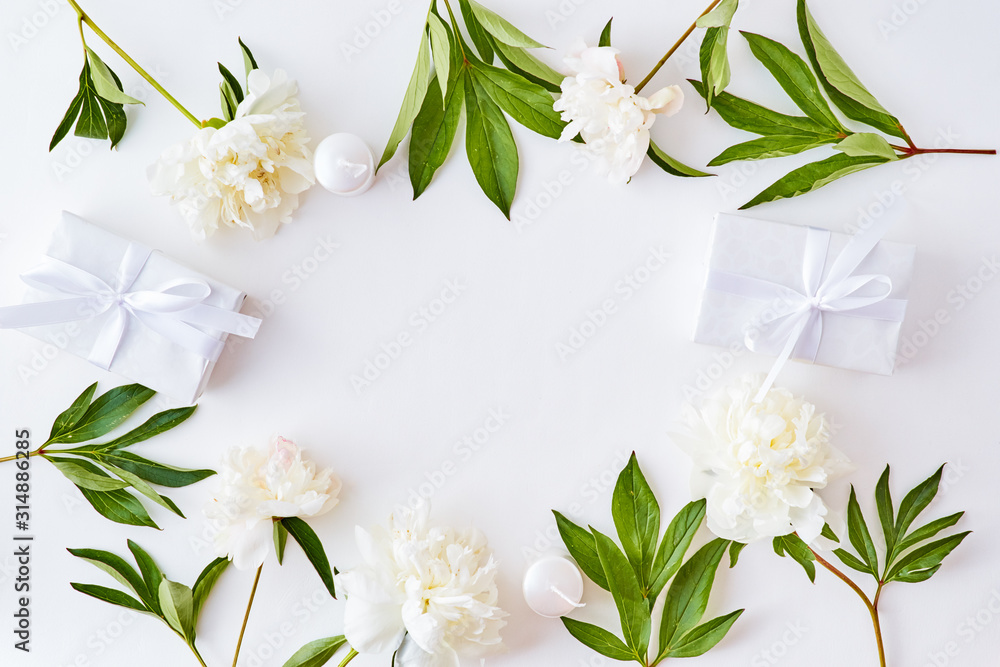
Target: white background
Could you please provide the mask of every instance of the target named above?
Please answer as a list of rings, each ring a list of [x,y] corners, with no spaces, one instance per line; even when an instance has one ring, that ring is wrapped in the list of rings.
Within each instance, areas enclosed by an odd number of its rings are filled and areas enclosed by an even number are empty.
[[[0,9],[4,159],[0,165],[0,293],[7,304],[18,294],[18,273],[34,264],[62,208],[155,248],[250,293],[248,312],[270,312],[257,339],[227,349],[193,420],[139,448],[152,458],[188,467],[213,467],[230,445],[263,445],[275,432],[296,439],[320,465],[335,467],[344,484],[340,506],[314,524],[336,566],[357,564],[352,527],[377,523],[450,462],[456,471],[432,492],[435,521],[483,528],[501,562],[501,603],[510,613],[505,655],[487,660],[489,667],[609,664],[568,636],[558,621],[539,618],[527,609],[518,589],[532,550],[547,548],[552,508],[580,511],[576,519],[610,532],[610,482],[634,448],[668,518],[688,500],[689,462],[667,437],[686,395],[704,373],[729,379],[768,368],[771,360],[747,354],[729,362],[720,350],[690,343],[711,217],[734,209],[783,173],[818,154],[722,168],[715,179],[681,180],[646,163],[628,187],[613,187],[572,160],[576,149],[515,128],[522,166],[512,224],[479,192],[459,140],[426,194],[412,203],[402,150],[364,197],[344,200],[317,188],[306,195],[294,222],[266,243],[233,232],[195,243],[168,201],[150,196],[144,170],[167,145],[186,139],[194,128],[100,43],[90,41],[147,107],[129,109],[129,131],[119,150],[71,136],[49,155],[47,144],[75,90],[82,57],[71,10],[58,0],[7,0]],[[1000,645],[998,446],[1000,283],[989,266],[1000,246],[1000,159],[952,156],[878,167],[801,198],[757,208],[759,217],[843,229],[899,182],[910,205],[889,238],[919,246],[904,341],[922,345],[892,378],[792,363],[779,382],[816,403],[836,423],[836,440],[858,469],[825,493],[830,505],[842,509],[852,481],[868,511],[877,475],[891,461],[896,498],[947,460],[952,471],[927,517],[968,510],[960,526],[975,531],[927,584],[889,586],[880,605],[891,666],[996,665]],[[381,152],[410,74],[427,5],[409,1],[349,60],[342,51],[388,2],[290,3],[238,0],[151,3],[93,0],[84,5],[102,27],[200,117],[218,114],[217,59],[239,70],[241,35],[266,70],[281,66],[297,79],[314,141],[334,131],[353,131]],[[213,492],[212,479],[171,494],[190,519],[151,510],[164,531],[117,526],[99,517],[50,465],[33,461],[33,653],[13,651],[11,546],[0,542],[0,665],[43,667],[194,664],[184,645],[155,619],[136,617],[73,592],[69,581],[111,584],[104,574],[65,553],[66,546],[126,551],[126,537],[142,543],[172,579],[190,583],[210,558],[200,508]],[[817,20],[861,78],[922,146],[950,133],[958,147],[997,147],[998,5],[989,2],[812,2]],[[720,574],[708,615],[747,607],[733,631],[698,665],[874,665],[875,647],[867,613],[852,591],[823,571],[811,586],[799,567],[763,543],[746,550],[738,569]],[[703,2],[493,1],[489,5],[555,50],[544,54],[551,64],[580,36],[594,42],[610,15],[629,79],[638,81],[702,8]],[[18,332],[0,332],[0,451],[12,451],[15,428],[30,428],[37,445],[58,413],[95,378],[104,390],[124,382],[64,353],[36,360],[37,375],[22,375],[47,348]],[[300,551],[290,546],[285,567],[266,564],[240,664],[281,665],[303,642],[340,633],[343,606],[324,595]],[[678,82],[689,96],[682,113],[653,127],[655,140],[677,158],[699,167],[725,147],[750,137],[703,110],[684,78],[696,76],[697,34],[648,89]],[[229,664],[253,575],[232,570],[223,577],[200,623],[200,649],[211,666]],[[801,53],[791,0],[744,3],[735,26],[774,37]],[[791,105],[734,32],[732,91],[791,112]],[[562,360],[555,349],[608,297],[618,309],[581,351]],[[415,340],[360,394],[350,379],[403,331]],[[615,285],[644,263],[652,247],[672,255],[630,300]],[[410,316],[432,303],[449,280],[464,290],[437,320],[418,333]],[[458,453],[454,444],[481,427],[493,409],[509,417],[472,457]],[[13,535],[13,467],[0,467],[0,541]],[[590,586],[580,618],[616,625],[609,595]],[[289,278],[323,241],[340,247],[299,284]],[[917,333],[940,309],[948,321],[931,336]],[[569,184],[553,199],[545,190],[565,170]],[[359,657],[358,666],[389,665],[384,655]],[[959,285],[979,290],[972,299],[956,296]]]

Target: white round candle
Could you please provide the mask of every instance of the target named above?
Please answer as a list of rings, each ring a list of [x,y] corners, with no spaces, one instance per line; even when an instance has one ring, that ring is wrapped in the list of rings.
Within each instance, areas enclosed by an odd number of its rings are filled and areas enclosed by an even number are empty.
[[[553,618],[563,616],[584,605],[580,603],[583,593],[583,578],[577,566],[566,558],[559,556],[550,556],[541,559],[531,565],[526,572],[523,584],[523,593],[526,601],[530,608],[541,616]]]
[[[369,147],[358,137],[349,133],[336,133],[327,137],[317,146],[314,157],[314,163],[316,178],[323,187],[329,191],[344,196],[354,196],[362,193],[371,187],[375,177],[374,157]]]

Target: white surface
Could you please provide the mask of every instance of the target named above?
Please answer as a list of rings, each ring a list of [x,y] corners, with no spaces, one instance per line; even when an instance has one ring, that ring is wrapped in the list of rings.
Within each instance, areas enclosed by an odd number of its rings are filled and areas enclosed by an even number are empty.
[[[118,152],[72,136],[49,155],[46,146],[75,90],[81,54],[70,9],[56,0],[7,0],[0,10],[5,161],[1,165],[0,290],[12,295],[18,272],[33,264],[63,207],[154,247],[249,293],[266,319],[255,342],[230,341],[195,418],[178,430],[139,447],[151,457],[191,467],[213,466],[226,446],[264,443],[273,432],[293,438],[344,478],[342,504],[315,524],[338,568],[357,563],[352,526],[379,522],[422,485],[432,485],[435,521],[483,528],[502,563],[502,603],[510,613],[505,655],[487,660],[489,667],[610,664],[569,637],[558,621],[538,619],[518,590],[532,549],[546,550],[554,533],[551,507],[610,532],[610,484],[633,448],[668,515],[686,503],[689,463],[667,437],[687,391],[771,364],[772,360],[690,343],[711,217],[735,208],[787,170],[819,154],[723,167],[715,179],[674,179],[647,162],[628,187],[615,188],[583,169],[574,149],[514,127],[522,162],[512,224],[478,191],[459,140],[428,192],[412,203],[402,150],[363,198],[344,199],[313,189],[292,224],[264,243],[231,233],[197,244],[167,201],[149,196],[144,167],[194,128],[94,39],[93,44],[146,107],[129,110],[131,127]],[[994,280],[1000,235],[1000,159],[943,157],[879,167],[802,198],[761,207],[760,217],[842,230],[857,221],[859,211],[904,190],[913,214],[888,237],[919,246],[902,346],[915,351],[891,378],[790,363],[779,383],[808,396],[837,423],[836,442],[858,465],[853,480],[867,509],[878,473],[891,460],[896,496],[947,460],[953,465],[928,517],[969,510],[961,526],[976,531],[929,583],[889,586],[881,603],[888,655],[895,666],[996,664],[1000,635],[998,448],[1000,281]],[[405,0],[281,5],[254,0],[155,3],[85,2],[97,22],[200,116],[218,113],[216,59],[238,68],[241,35],[265,68],[283,67],[298,79],[314,141],[336,131],[353,131],[378,149],[385,144],[412,68],[426,5]],[[0,643],[0,665],[42,667],[194,664],[182,643],[155,620],[132,616],[71,591],[69,581],[110,583],[100,571],[66,554],[64,547],[95,547],[124,553],[127,536],[145,545],[171,577],[190,584],[209,558],[199,509],[214,488],[212,480],[171,494],[191,519],[184,521],[153,508],[165,531],[119,527],[97,516],[50,465],[33,465],[34,653],[14,653],[8,630]],[[818,21],[865,83],[923,145],[948,136],[962,147],[997,147],[998,4],[851,0],[847,3],[812,3]],[[844,585],[822,572],[812,587],[796,565],[759,543],[719,577],[708,614],[748,608],[727,639],[697,665],[874,665],[874,643],[864,607]],[[610,15],[630,79],[639,80],[705,3],[697,0],[668,3],[550,0],[538,3],[495,0],[489,5],[558,52],[583,35],[593,42]],[[325,597],[299,550],[290,546],[286,566],[266,566],[241,664],[278,666],[305,641],[339,633],[343,606]],[[3,332],[1,449],[12,450],[14,428],[29,427],[38,443],[59,411],[95,378],[107,389],[120,379],[50,349],[17,332]],[[670,154],[697,166],[747,135],[704,113],[689,86],[687,105],[677,117],[657,122],[653,135]],[[199,645],[211,666],[229,665],[252,576],[230,571],[221,581],[199,627]],[[744,4],[737,17],[738,28],[764,33],[800,50],[792,1]],[[733,92],[793,110],[739,37],[733,36]],[[614,311],[580,351],[562,360],[556,348],[608,303]],[[413,340],[358,394],[351,382],[403,333]],[[589,585],[579,618],[615,627],[611,598]],[[697,74],[693,41],[656,78],[663,86]],[[13,469],[1,466],[3,541],[11,539]],[[348,62],[341,50],[374,16],[387,24]],[[12,558],[0,556],[0,615],[12,613]],[[657,248],[671,259],[636,289],[628,284]],[[8,35],[27,31],[25,21],[45,24],[15,50]],[[848,482],[843,480],[824,495],[843,508]],[[357,658],[360,667],[389,665],[387,656]],[[24,381],[18,375],[34,361],[41,370]]]

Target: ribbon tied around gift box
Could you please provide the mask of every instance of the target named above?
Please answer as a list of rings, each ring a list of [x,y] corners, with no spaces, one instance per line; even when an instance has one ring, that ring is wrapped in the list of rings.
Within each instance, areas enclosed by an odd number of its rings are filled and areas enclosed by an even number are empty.
[[[714,269],[709,272],[706,288],[768,303],[760,314],[744,326],[744,343],[752,351],[780,350],[770,371],[755,398],[755,402],[762,401],[783,367],[792,356],[815,363],[822,339],[824,314],[831,313],[895,322],[903,322],[907,303],[905,299],[889,298],[892,291],[892,280],[885,274],[852,275],[879,242],[892,221],[887,215],[853,236],[830,266],[824,279],[831,236],[830,230],[807,227],[802,272],[804,293],[785,285],[759,278]]]
[[[213,363],[221,353],[225,343],[217,337],[204,332],[199,327],[250,338],[255,336],[262,320],[204,303],[211,293],[211,287],[202,280],[176,279],[146,290],[134,290],[133,285],[152,253],[151,249],[136,243],[129,243],[112,285],[81,268],[51,257],[21,276],[22,281],[38,290],[65,298],[0,308],[0,328],[20,328],[58,324],[93,318],[110,312],[87,358],[91,362],[106,370],[110,368],[131,318],[176,344]]]

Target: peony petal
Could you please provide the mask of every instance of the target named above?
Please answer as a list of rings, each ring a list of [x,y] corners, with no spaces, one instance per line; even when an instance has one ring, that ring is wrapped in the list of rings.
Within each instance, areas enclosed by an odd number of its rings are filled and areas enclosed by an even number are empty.
[[[664,88],[658,91],[648,98],[651,109],[656,113],[665,117],[669,117],[675,114],[682,108],[684,101],[684,94],[682,89],[678,85],[673,85]]]
[[[347,595],[344,613],[344,633],[349,644],[356,650],[362,653],[379,653],[397,648],[402,640],[405,633],[398,603],[372,603],[360,597]]]
[[[424,651],[408,634],[403,640],[396,657],[396,667],[460,667],[459,657],[454,650],[444,647],[435,654]]]

